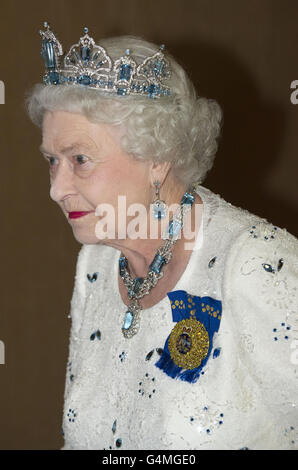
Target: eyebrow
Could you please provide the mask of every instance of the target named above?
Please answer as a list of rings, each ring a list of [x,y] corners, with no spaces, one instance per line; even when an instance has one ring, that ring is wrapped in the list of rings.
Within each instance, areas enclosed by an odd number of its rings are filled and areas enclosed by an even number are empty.
[[[84,148],[90,149],[90,148],[87,144],[79,143],[76,143],[60,148],[60,153],[65,154],[66,154],[79,149]],[[51,153],[52,152],[48,152],[42,145],[39,148],[39,149],[41,153],[50,155]]]

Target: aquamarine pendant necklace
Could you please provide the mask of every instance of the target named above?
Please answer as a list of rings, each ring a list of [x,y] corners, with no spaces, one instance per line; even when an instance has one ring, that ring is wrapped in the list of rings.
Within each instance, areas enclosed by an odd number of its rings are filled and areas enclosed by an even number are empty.
[[[181,200],[180,205],[170,222],[168,227],[164,235],[165,241],[164,245],[158,248],[152,262],[149,266],[146,278],[138,277],[132,278],[129,273],[128,268],[128,262],[125,256],[121,254],[119,260],[119,273],[128,291],[128,295],[131,300],[126,311],[122,328],[122,332],[125,338],[130,339],[139,331],[140,325],[140,313],[142,309],[138,300],[149,294],[152,288],[155,287],[159,280],[163,275],[162,270],[164,265],[170,262],[172,255],[172,247],[176,242],[183,226],[184,217],[186,212],[190,210],[193,204],[195,198],[194,194],[198,183],[194,183],[189,190],[185,192]]]

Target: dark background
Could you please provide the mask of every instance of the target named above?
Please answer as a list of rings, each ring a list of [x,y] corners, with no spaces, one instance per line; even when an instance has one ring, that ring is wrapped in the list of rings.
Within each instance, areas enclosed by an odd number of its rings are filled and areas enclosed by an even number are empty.
[[[71,229],[60,209],[49,197],[48,169],[37,148],[41,142],[40,131],[31,124],[24,109],[24,94],[35,83],[40,81],[44,70],[40,50],[39,30],[47,19],[66,50],[82,36],[83,26],[88,26],[90,35],[96,38],[121,34],[139,35],[158,44],[164,43],[190,74],[200,95],[216,99],[224,111],[223,132],[215,165],[203,184],[233,204],[263,217],[298,236],[297,184],[298,106],[290,103],[291,82],[298,79],[298,2],[294,0],[103,0],[76,1],[64,0],[46,2],[9,0],[1,3],[0,20],[0,78],[6,85],[6,103],[0,107],[1,198],[4,203],[1,230],[2,259],[1,268],[0,338],[5,344],[5,365],[0,365],[0,449],[56,449],[64,445],[61,432],[63,399],[70,321],[67,317],[72,293],[76,259],[80,246],[73,237]]]

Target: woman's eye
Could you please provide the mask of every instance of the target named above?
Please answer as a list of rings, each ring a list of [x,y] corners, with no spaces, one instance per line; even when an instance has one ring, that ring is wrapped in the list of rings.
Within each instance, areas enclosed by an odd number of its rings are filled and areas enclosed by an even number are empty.
[[[48,157],[48,161],[50,166],[54,166],[56,158],[54,157]]]
[[[82,155],[77,155],[75,158],[78,164],[79,163],[81,165],[87,162],[88,160],[86,156]]]

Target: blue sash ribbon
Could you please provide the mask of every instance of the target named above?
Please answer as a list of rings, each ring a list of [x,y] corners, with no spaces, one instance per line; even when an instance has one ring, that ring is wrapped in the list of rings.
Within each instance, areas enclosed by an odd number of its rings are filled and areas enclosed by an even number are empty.
[[[170,377],[193,383],[197,381],[210,356],[213,346],[213,334],[219,330],[222,312],[222,302],[213,298],[208,296],[202,297],[191,295],[181,289],[173,292],[167,293],[171,303],[173,322],[178,323],[183,320],[193,318],[200,322],[205,328],[209,337],[209,347],[207,355],[202,361],[199,366],[193,369],[184,369],[175,363],[170,354],[169,347],[170,334],[165,343],[161,357],[155,364],[159,368]]]

